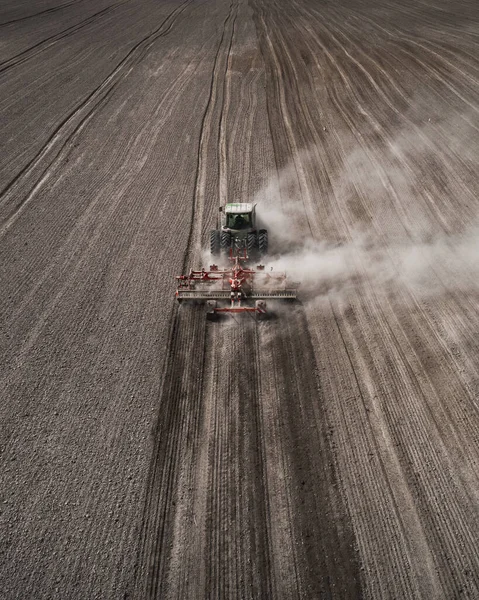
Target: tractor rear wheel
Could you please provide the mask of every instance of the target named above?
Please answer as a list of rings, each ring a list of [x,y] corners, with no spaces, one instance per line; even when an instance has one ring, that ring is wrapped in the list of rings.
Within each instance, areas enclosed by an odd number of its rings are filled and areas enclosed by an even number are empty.
[[[256,232],[251,232],[247,234],[247,250],[248,256],[251,260],[251,258],[256,258],[258,247],[258,237]]]
[[[228,252],[231,246],[231,233],[227,231],[222,231],[221,234],[220,246],[222,251],[226,253]]]
[[[268,252],[268,234],[267,230],[263,229],[259,230],[258,241],[259,252],[261,256],[265,256]]]
[[[221,243],[220,232],[219,230],[212,230],[210,233],[210,249],[211,255],[216,257],[220,255],[220,250],[221,248],[220,241]]]

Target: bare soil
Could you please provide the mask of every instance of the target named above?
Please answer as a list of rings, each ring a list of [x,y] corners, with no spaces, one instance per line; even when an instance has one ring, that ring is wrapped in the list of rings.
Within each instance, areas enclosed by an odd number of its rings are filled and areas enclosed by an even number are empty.
[[[0,8],[0,111],[2,128],[0,166],[0,599],[153,598],[163,599],[479,598],[479,301],[477,283],[443,278],[440,264],[430,272],[432,294],[404,284],[385,291],[366,273],[354,286],[310,296],[266,323],[247,318],[218,323],[206,322],[203,306],[176,306],[174,276],[200,263],[220,202],[258,198],[278,174],[278,195],[268,201],[280,209],[296,198],[300,237],[347,246],[360,230],[381,241],[384,253],[394,254],[398,241],[461,235],[477,222],[479,182],[479,6],[475,0],[258,0],[222,2],[207,0],[5,0]]]

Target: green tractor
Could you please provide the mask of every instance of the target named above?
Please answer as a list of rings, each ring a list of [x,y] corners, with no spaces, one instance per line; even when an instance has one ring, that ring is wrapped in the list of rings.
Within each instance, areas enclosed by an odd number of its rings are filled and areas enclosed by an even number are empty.
[[[255,209],[256,205],[248,203],[230,203],[219,209],[222,214],[222,224],[221,229],[211,231],[210,238],[210,248],[212,256],[217,257],[224,255],[228,255],[232,248],[234,255],[240,252],[246,251],[248,257],[253,260],[261,258],[268,253],[268,233],[266,229],[257,229]]]

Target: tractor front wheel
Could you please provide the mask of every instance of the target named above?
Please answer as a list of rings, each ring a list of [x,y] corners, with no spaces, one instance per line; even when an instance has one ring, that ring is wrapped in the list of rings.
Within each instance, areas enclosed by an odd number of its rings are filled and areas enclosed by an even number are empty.
[[[268,252],[268,234],[267,230],[263,229],[259,230],[258,241],[259,252],[261,256],[265,256]]]
[[[248,257],[251,259],[255,259],[257,255],[258,245],[258,237],[256,232],[251,232],[247,234],[247,247]]]
[[[220,246],[222,251],[226,254],[228,252],[231,246],[231,233],[228,231],[222,231],[221,234]]]
[[[210,251],[212,256],[217,257],[220,255],[221,245],[220,241],[221,243],[220,231],[216,230],[212,230],[210,234]]]

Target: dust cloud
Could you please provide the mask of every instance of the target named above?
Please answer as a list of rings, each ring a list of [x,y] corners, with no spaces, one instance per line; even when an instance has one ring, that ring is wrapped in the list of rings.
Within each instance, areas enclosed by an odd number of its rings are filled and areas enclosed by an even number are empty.
[[[439,294],[454,290],[458,291],[479,290],[479,229],[477,228],[460,235],[438,238],[428,242],[393,244],[386,247],[363,232],[356,232],[350,242],[336,246],[306,238],[300,247],[277,256],[268,261],[268,268],[287,272],[289,278],[301,283],[301,290],[315,295],[341,292],[345,292],[367,281],[378,293],[392,291],[400,286],[409,288],[423,296]]]
[[[457,194],[461,183],[455,174],[448,171],[445,155],[435,156],[434,171],[420,172],[424,164],[428,169],[431,147],[420,148],[409,140],[399,139],[390,146],[389,153],[375,154],[356,148],[345,157],[340,173],[332,180],[321,200],[333,208],[324,222],[318,222],[317,195],[310,173],[314,174],[317,155],[314,151],[303,152],[295,162],[270,179],[256,197],[258,219],[270,232],[270,258],[267,262],[268,268],[286,271],[290,279],[300,282],[301,295],[306,299],[334,293],[346,293],[366,284],[372,286],[377,294],[389,294],[405,288],[422,297],[445,294],[452,291],[479,291],[479,221],[460,211],[448,195]],[[357,207],[366,207],[370,212],[357,219]],[[431,216],[431,197],[438,213]],[[441,176],[441,190],[437,189],[437,171]],[[464,203],[469,202],[475,208],[474,199],[465,198]],[[445,214],[454,209],[457,214]]]

